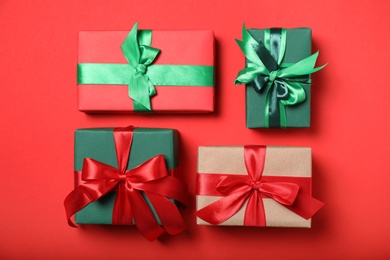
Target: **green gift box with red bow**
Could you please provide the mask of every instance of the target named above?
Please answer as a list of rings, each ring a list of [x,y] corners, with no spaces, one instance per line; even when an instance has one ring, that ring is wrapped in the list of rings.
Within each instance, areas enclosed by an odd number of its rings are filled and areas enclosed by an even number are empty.
[[[178,209],[187,203],[187,185],[174,176],[174,171],[178,164],[178,131],[171,129],[139,128],[130,126],[122,128],[102,128],[80,129],[75,132],[74,176],[75,184],[74,190],[65,198],[65,207],[69,225],[75,227],[71,217],[75,215],[75,224],[100,224],[135,225],[148,240],[153,240],[165,232],[176,235],[185,229],[185,224]]]

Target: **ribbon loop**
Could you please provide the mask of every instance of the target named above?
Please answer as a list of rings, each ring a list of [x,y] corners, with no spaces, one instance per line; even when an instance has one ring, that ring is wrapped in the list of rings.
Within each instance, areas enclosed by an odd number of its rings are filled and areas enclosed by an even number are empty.
[[[246,29],[244,23],[242,31],[242,41],[236,40],[240,48],[248,60],[246,68],[240,71],[235,81],[235,84],[246,84],[252,87],[259,93],[265,84],[268,88],[266,93],[267,97],[265,112],[265,127],[286,127],[285,117],[285,109],[279,109],[279,103],[290,106],[298,104],[302,102],[306,99],[306,95],[299,94],[296,92],[304,92],[303,85],[310,83],[309,75],[321,69],[327,65],[315,68],[315,63],[318,56],[318,52],[298,62],[291,64],[282,64],[283,59],[286,49],[286,45],[287,33],[286,29],[274,28],[264,30],[264,44],[261,40],[256,41],[250,33]],[[289,96],[301,97],[286,102],[282,102]],[[295,88],[287,87],[291,84],[295,84]],[[308,76],[303,81],[302,76]],[[278,95],[272,94],[276,90]],[[283,90],[283,95],[279,94]]]
[[[280,100],[287,100],[289,96],[289,90],[287,86],[282,82],[278,82],[276,83],[277,85],[277,98]]]
[[[264,195],[273,199],[281,204],[286,205],[292,205],[296,198],[298,194],[299,189],[299,185],[292,183],[282,183],[278,182],[272,183],[263,182],[260,186],[260,190]]]

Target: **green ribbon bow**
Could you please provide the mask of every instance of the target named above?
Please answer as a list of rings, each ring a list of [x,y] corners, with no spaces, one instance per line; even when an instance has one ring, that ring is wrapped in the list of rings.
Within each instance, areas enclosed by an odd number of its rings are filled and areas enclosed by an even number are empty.
[[[264,41],[256,41],[246,29],[244,23],[242,31],[242,41],[235,39],[238,45],[248,60],[246,68],[240,71],[234,83],[237,84],[246,84],[252,87],[261,94],[264,89],[266,89],[265,122],[265,127],[287,127],[287,121],[285,107],[303,102],[306,98],[306,94],[302,86],[305,84],[310,84],[310,74],[320,70],[327,65],[315,68],[315,63],[318,56],[318,52],[296,63],[290,64],[282,64],[286,48],[286,38],[287,30],[275,28],[265,30]]]
[[[126,59],[134,70],[130,73],[128,93],[128,96],[134,100],[134,109],[140,111],[147,110],[151,110],[150,98],[156,94],[154,86],[146,74],[147,67],[152,63],[159,53],[161,51],[156,48],[150,47],[151,41],[151,31],[138,35],[138,24],[136,22],[121,46],[122,51]]]

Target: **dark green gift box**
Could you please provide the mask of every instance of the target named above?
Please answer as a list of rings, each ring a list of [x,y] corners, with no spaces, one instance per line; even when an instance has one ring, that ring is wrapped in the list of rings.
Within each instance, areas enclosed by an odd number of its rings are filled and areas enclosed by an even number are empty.
[[[130,170],[151,158],[163,153],[168,170],[172,170],[178,166],[178,155],[177,151],[178,143],[178,131],[173,129],[141,128],[135,128],[133,138],[127,169]],[[81,129],[75,131],[75,148],[74,167],[76,180],[75,181],[77,185],[77,177],[82,169],[84,158],[91,158],[114,167],[118,167],[113,135],[113,128],[98,128],[94,129]],[[112,224],[112,213],[116,192],[111,192],[98,200],[89,204],[81,210],[75,214],[75,222],[79,224]],[[150,203],[148,203],[152,210],[157,220],[159,220]],[[147,197],[145,200],[148,202]]]
[[[287,29],[286,51],[281,64],[288,64],[295,63],[311,55],[311,28],[299,28],[297,29]],[[253,87],[246,85],[246,126],[249,128],[262,128],[266,127],[265,120],[265,114],[264,112],[266,104],[266,99],[267,97],[265,93],[258,93]],[[286,111],[287,127],[310,127],[310,84],[306,84],[302,86],[306,94],[306,98],[303,102],[289,106],[285,106]],[[248,29],[249,33],[254,37],[256,41],[264,41],[264,30],[260,29]],[[246,65],[248,65],[248,60],[246,60]]]

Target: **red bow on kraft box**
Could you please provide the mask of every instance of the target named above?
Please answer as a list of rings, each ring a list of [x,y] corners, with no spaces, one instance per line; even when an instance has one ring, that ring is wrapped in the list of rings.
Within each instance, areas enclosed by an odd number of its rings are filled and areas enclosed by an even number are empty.
[[[311,197],[311,148],[278,147],[250,146],[244,147],[200,147],[199,152],[197,183],[197,208],[198,224],[229,225],[260,226],[281,226],[310,227],[311,223],[309,219],[322,207],[323,203]],[[284,176],[276,174],[269,176],[270,172],[279,171],[288,173]],[[301,162],[296,161],[302,155]],[[217,173],[219,169],[223,173]],[[284,163],[283,158],[287,159]],[[267,155],[269,159],[265,160]],[[247,174],[243,174],[246,170]]]
[[[186,204],[187,194],[187,188],[185,184],[178,179],[170,175],[165,164],[164,155],[160,154],[151,158],[145,162],[130,170],[127,169],[133,138],[135,128],[131,126],[124,128],[115,128],[113,132],[118,168],[105,164],[91,158],[85,158],[83,163],[80,184],[65,198],[65,208],[69,226],[76,227],[70,218],[76,213],[92,202],[94,202],[108,194],[109,192],[116,191],[116,196],[112,213],[112,224],[125,224],[129,225],[133,224],[133,220],[140,232],[149,240],[154,240],[166,231],[168,234],[177,234],[183,231],[186,226],[182,217],[177,207],[169,198],[181,203]],[[154,212],[158,217],[159,221],[155,218]]]

